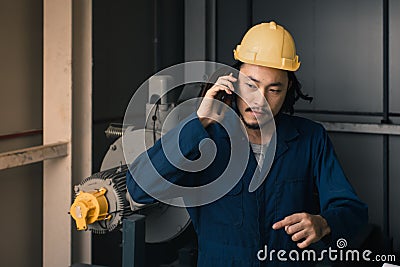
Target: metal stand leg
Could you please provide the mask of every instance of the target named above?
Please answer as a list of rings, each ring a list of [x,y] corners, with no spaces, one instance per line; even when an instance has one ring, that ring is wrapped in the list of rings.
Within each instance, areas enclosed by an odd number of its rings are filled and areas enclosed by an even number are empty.
[[[145,266],[145,216],[136,214],[134,214],[123,221],[123,260],[122,267],[141,267]]]

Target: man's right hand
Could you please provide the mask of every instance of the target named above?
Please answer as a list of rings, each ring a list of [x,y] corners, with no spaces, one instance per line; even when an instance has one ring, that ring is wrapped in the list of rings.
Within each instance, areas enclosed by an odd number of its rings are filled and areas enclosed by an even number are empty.
[[[233,83],[238,80],[232,74],[225,76],[219,77],[215,84],[207,91],[197,111],[197,116],[199,117],[200,121],[205,128],[215,120],[210,118],[221,119],[224,112],[220,112],[220,115],[216,110],[217,108],[214,101],[213,101],[217,96],[220,91],[225,92],[231,96],[235,90]]]

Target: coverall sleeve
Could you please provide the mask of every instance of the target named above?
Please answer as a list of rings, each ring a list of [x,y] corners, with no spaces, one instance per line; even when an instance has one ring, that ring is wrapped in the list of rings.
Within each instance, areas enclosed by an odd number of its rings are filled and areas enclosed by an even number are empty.
[[[321,138],[317,146],[318,152],[315,160],[314,173],[319,194],[321,214],[326,220],[331,229],[331,241],[335,242],[340,238],[351,240],[361,226],[366,224],[368,220],[368,210],[367,205],[360,200],[346,177],[334,151],[333,146],[325,130],[323,128]]]
[[[194,160],[200,156],[199,148],[202,140],[209,137],[207,132],[196,115],[193,114],[168,132],[150,148],[138,156],[130,166],[126,176],[126,182],[128,191],[134,201],[138,203],[144,204],[156,202],[154,198],[148,194],[149,190],[153,193],[158,193],[166,191],[165,183],[160,183],[160,178],[168,181],[174,184],[178,184],[184,186],[192,186],[195,182],[196,173],[187,171],[181,169],[175,164],[170,164],[171,156],[174,163],[179,163],[183,160]],[[143,184],[147,190],[142,189]],[[136,182],[140,180],[140,185]]]

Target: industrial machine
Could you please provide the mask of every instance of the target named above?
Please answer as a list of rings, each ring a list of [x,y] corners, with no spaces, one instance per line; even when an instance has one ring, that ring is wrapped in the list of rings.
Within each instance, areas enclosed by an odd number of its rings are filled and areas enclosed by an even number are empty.
[[[130,197],[126,188],[126,174],[129,164],[145,150],[144,143],[151,145],[162,136],[162,129],[174,127],[174,120],[169,127],[163,128],[164,120],[177,103],[200,95],[202,88],[201,84],[189,84],[177,89],[172,93],[168,93],[168,97],[161,97],[173,77],[160,75],[151,77],[148,88],[149,93],[146,108],[146,117],[151,118],[144,128],[139,128],[135,125],[125,125],[111,124],[105,132],[107,137],[116,139],[107,152],[103,159],[100,171],[83,180],[80,184],[74,186],[76,198],[70,208],[70,214],[75,221],[77,230],[89,230],[96,234],[106,234],[121,228],[125,219],[134,214],[140,214],[145,216],[145,243],[150,244],[157,244],[173,241],[189,229],[190,221],[189,214],[185,208],[159,203],[146,205],[135,203]],[[131,145],[123,147],[123,137],[124,133],[129,133]]]
[[[185,208],[176,207],[160,203],[147,205],[133,204],[127,192],[125,179],[128,168],[122,152],[122,141],[119,137],[111,146],[103,160],[101,171],[87,178],[74,188],[76,195],[75,201],[71,206],[70,213],[75,221],[78,230],[90,230],[94,233],[99,234],[103,234],[121,227],[123,219],[134,213],[146,214],[146,242],[151,243],[155,243],[164,242],[174,238],[184,231],[190,222],[189,216]],[[132,158],[144,151],[134,151],[136,147],[132,147]],[[149,130],[144,132],[147,138],[152,138],[152,131]]]

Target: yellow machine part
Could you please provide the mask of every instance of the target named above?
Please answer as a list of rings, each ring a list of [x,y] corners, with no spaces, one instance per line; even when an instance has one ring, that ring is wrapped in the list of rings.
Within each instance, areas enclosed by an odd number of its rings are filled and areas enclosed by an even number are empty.
[[[79,230],[87,230],[87,225],[93,223],[97,221],[104,220],[109,218],[108,211],[108,203],[106,197],[103,195],[108,191],[104,188],[94,191],[86,192],[80,191],[70,209],[70,214],[76,222],[77,228]]]

